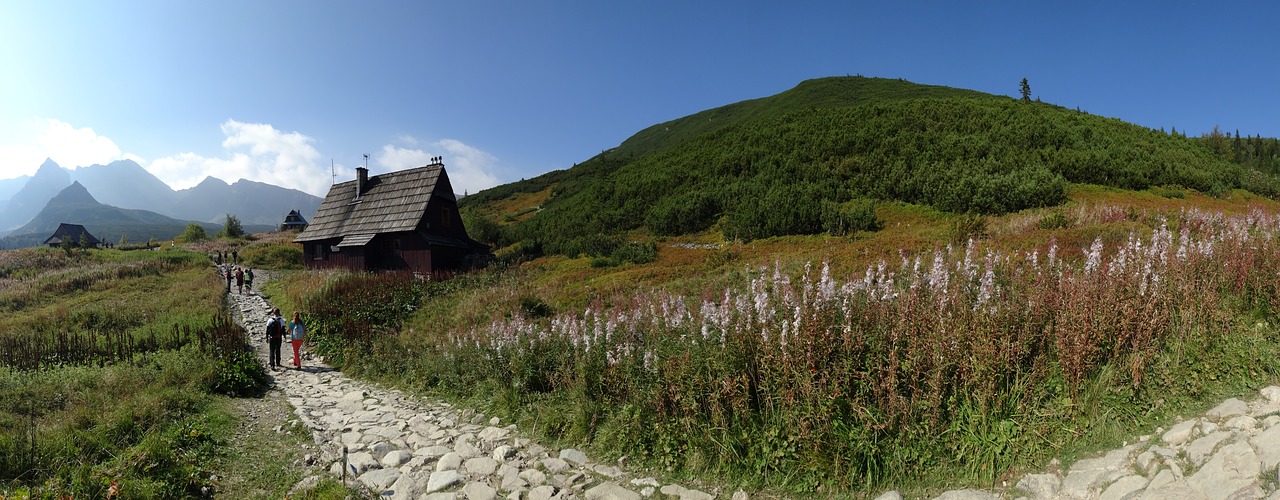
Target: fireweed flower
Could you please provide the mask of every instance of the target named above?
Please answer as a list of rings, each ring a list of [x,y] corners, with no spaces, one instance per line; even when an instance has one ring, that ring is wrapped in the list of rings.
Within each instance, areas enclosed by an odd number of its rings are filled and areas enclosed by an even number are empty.
[[[1085,274],[1091,274],[1097,271],[1101,263],[1102,243],[1101,238],[1098,236],[1088,250],[1084,250],[1086,257],[1086,261],[1084,269]]]
[[[989,250],[984,260],[984,266],[985,270],[980,282],[979,291],[974,308],[974,310],[990,301],[994,290],[994,264],[995,258],[992,252]],[[994,312],[995,309],[993,304],[990,311]]]
[[[942,252],[935,250],[933,264],[930,271],[928,279],[931,289],[936,293],[945,291],[948,285],[948,280],[949,274],[947,270]]]
[[[818,288],[820,296],[824,301],[828,301],[835,295],[836,289],[835,283],[830,276],[829,264],[824,261]]]

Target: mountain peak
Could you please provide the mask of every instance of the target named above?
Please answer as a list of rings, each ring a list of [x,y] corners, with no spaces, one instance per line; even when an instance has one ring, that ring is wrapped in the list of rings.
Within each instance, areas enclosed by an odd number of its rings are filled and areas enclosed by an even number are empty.
[[[42,179],[56,180],[60,182],[70,183],[70,171],[60,166],[51,159],[47,159],[41,165],[33,176],[33,178]]]
[[[53,197],[48,204],[54,206],[89,205],[98,205],[100,204],[89,192],[83,185],[76,181]]]
[[[212,176],[208,176],[200,182],[197,186],[229,186],[226,182],[218,178]]]

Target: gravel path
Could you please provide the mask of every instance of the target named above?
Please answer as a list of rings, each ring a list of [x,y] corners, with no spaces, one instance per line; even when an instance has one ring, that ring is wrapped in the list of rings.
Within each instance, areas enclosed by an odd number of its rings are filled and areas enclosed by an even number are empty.
[[[429,401],[350,378],[308,355],[301,370],[289,369],[271,372],[275,386],[286,395],[300,421],[310,429],[321,454],[317,459],[335,476],[363,486],[380,496],[392,498],[542,499],[561,498],[610,499],[640,499],[660,494],[679,499],[746,498],[746,493],[723,494],[692,489],[633,474],[620,467],[590,460],[584,452],[573,449],[550,450],[522,436],[517,428],[469,409],[458,408],[443,402]],[[246,328],[263,364],[267,366],[267,346],[262,338],[272,305],[254,289],[239,295],[233,289],[230,297],[239,322]],[[281,354],[286,367],[292,364],[292,352],[286,341]],[[303,480],[294,489],[301,489],[320,481],[318,475]],[[265,273],[258,273],[258,285],[266,281]]]

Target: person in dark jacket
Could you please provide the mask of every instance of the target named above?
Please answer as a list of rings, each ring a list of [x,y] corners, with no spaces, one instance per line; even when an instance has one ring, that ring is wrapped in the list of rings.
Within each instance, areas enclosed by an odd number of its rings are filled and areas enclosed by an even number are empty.
[[[270,367],[273,371],[282,367],[281,358],[281,349],[283,336],[287,328],[284,320],[281,316],[280,310],[276,307],[272,312],[272,316],[269,320],[266,329],[266,335],[269,348],[269,361]]]

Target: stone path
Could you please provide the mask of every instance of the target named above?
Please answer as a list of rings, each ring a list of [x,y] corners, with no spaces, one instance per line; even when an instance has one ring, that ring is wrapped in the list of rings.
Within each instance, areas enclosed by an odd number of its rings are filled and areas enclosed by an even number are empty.
[[[287,369],[270,373],[276,386],[286,394],[300,422],[309,428],[321,454],[308,460],[328,464],[330,474],[362,486],[385,498],[472,499],[639,499],[659,495],[686,500],[713,499],[718,495],[673,484],[664,484],[651,477],[639,477],[619,467],[590,460],[584,452],[573,449],[550,450],[520,435],[518,428],[471,410],[421,399],[350,378],[315,359],[305,359],[302,370]],[[262,339],[271,306],[255,289],[238,295],[233,288],[230,297],[239,322],[245,326],[264,366],[267,362],[267,345]],[[291,367],[293,353],[287,343],[282,348],[282,362]],[[306,478],[295,490],[320,481],[319,476]],[[733,500],[746,500],[746,492],[733,493]],[[257,285],[266,281],[265,273],[259,273]]]
[[[1138,442],[1106,453],[1099,457],[1079,460],[1063,473],[1040,473],[1024,475],[1009,491],[957,490],[945,492],[937,498],[950,500],[1016,498],[1041,499],[1243,499],[1264,498],[1280,500],[1280,493],[1277,489],[1277,467],[1280,463],[1280,387],[1271,386],[1260,390],[1260,397],[1250,403],[1234,398],[1225,401],[1202,416],[1178,422],[1167,430],[1158,427],[1153,435],[1139,437]],[[880,499],[902,498],[895,492],[887,492]]]

